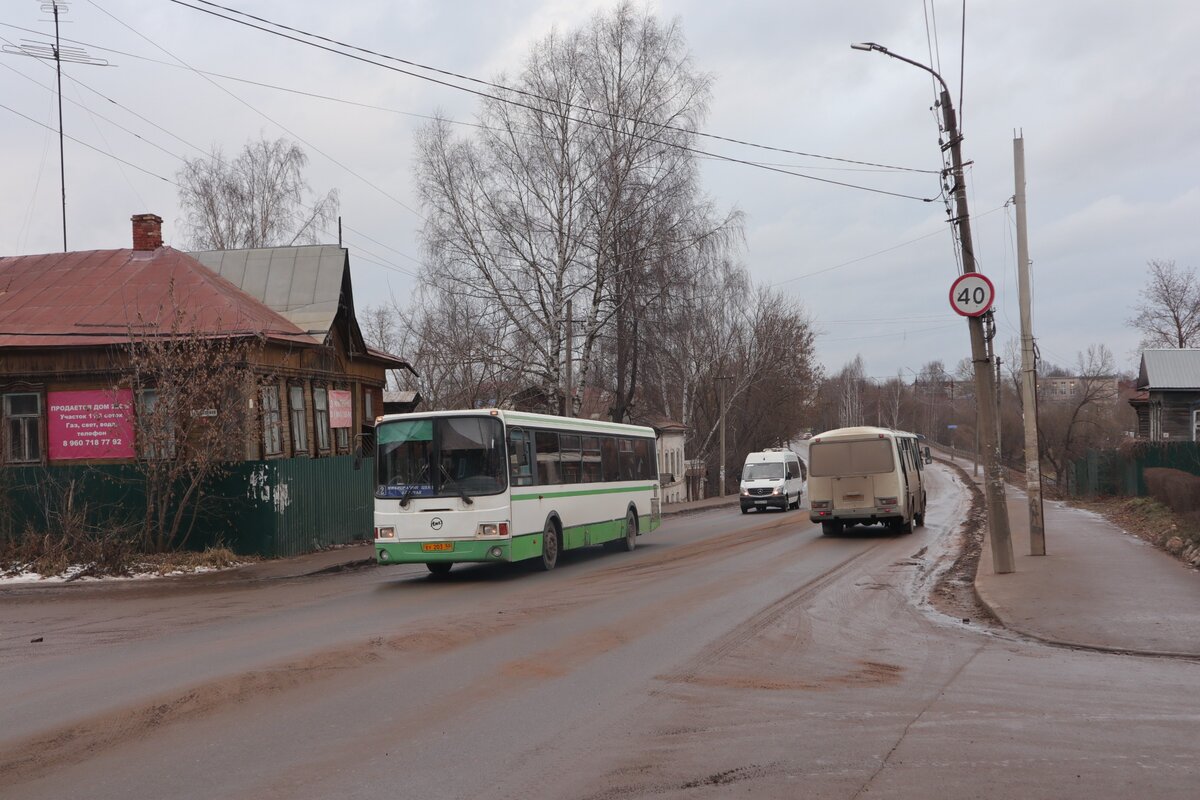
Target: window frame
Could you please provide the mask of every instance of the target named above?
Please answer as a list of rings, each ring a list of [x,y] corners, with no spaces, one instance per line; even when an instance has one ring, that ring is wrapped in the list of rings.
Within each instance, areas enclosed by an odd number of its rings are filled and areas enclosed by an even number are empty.
[[[42,464],[45,459],[45,448],[43,442],[43,413],[44,405],[42,393],[35,391],[4,392],[0,404],[0,413],[3,417],[4,463],[11,464]],[[33,397],[35,401],[35,412],[12,413],[12,399],[16,397]],[[14,458],[14,421],[21,432],[20,441],[24,446],[21,458]],[[32,422],[33,434],[31,439],[28,429]]]
[[[264,456],[278,456],[283,455],[284,450],[282,430],[282,410],[280,401],[279,384],[275,382],[261,384],[259,395],[262,429],[262,443]],[[272,404],[267,402],[268,398],[273,400]],[[270,446],[275,445],[274,449]]]
[[[304,384],[288,384],[288,394],[289,426],[291,430],[291,441],[294,455],[306,455],[310,454],[307,433],[307,399]],[[299,398],[298,404],[294,401]]]
[[[324,386],[313,386],[312,391],[313,399],[314,431],[318,451],[328,453],[330,449],[331,441],[329,422],[329,406],[328,389]]]

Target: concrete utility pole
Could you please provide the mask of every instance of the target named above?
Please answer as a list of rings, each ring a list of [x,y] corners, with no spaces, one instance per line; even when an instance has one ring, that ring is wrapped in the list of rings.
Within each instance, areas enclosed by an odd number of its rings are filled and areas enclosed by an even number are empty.
[[[1023,136],[1016,136],[1014,142],[1015,196],[1020,315],[1022,350],[1021,381],[1025,443],[1025,472],[1030,524],[1030,555],[1046,555],[1040,462],[1036,384],[1036,357],[1032,332],[1031,299],[1027,230]]]
[[[982,318],[968,317],[973,369],[980,416],[981,440],[985,470],[984,488],[988,517],[994,571],[999,574],[1014,572],[1015,568],[1002,470],[999,457],[996,429],[995,383],[988,354]],[[962,137],[959,132],[949,90],[941,76],[928,66],[891,52],[884,46],[873,43],[851,44],[853,49],[878,51],[930,73],[941,85],[940,102],[952,160],[951,174],[954,179],[955,217],[962,249],[964,273],[977,272],[971,233],[961,148]]]

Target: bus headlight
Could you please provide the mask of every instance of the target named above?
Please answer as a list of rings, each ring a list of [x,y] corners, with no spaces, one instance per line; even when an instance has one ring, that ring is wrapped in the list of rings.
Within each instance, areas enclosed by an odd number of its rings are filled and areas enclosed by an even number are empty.
[[[394,526],[383,526],[375,528],[375,539],[395,539],[395,530]]]

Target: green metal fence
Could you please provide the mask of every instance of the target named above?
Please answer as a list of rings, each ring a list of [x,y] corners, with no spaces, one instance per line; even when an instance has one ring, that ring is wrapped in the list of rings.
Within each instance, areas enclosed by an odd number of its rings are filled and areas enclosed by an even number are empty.
[[[1143,471],[1152,468],[1170,468],[1200,475],[1200,443],[1188,442],[1140,442],[1119,450],[1091,451],[1070,465],[1068,489],[1073,496],[1088,497],[1103,495],[1143,496],[1148,494]]]
[[[284,459],[244,462],[232,465],[227,474],[207,485],[187,547],[194,550],[221,543],[239,553],[273,557],[290,556],[372,536],[374,459],[362,459],[361,469],[354,470],[354,458],[350,455],[316,459]],[[8,467],[0,471],[0,536],[35,535],[57,529],[67,508],[94,528],[138,527],[145,514],[145,485],[135,464],[96,466]]]

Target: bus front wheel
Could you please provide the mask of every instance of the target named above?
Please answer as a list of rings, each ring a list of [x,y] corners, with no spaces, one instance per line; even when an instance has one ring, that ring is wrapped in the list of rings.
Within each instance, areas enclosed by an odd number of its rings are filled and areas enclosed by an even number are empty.
[[[621,549],[627,552],[633,551],[636,546],[636,538],[638,534],[638,518],[634,510],[630,509],[627,513],[625,524],[625,535],[621,545]]]
[[[443,576],[449,573],[453,565],[453,562],[429,562],[425,564],[430,573],[435,576]]]
[[[543,534],[542,552],[540,559],[540,566],[543,571],[550,571],[556,566],[559,550],[559,544],[557,527],[553,519],[548,519]]]

